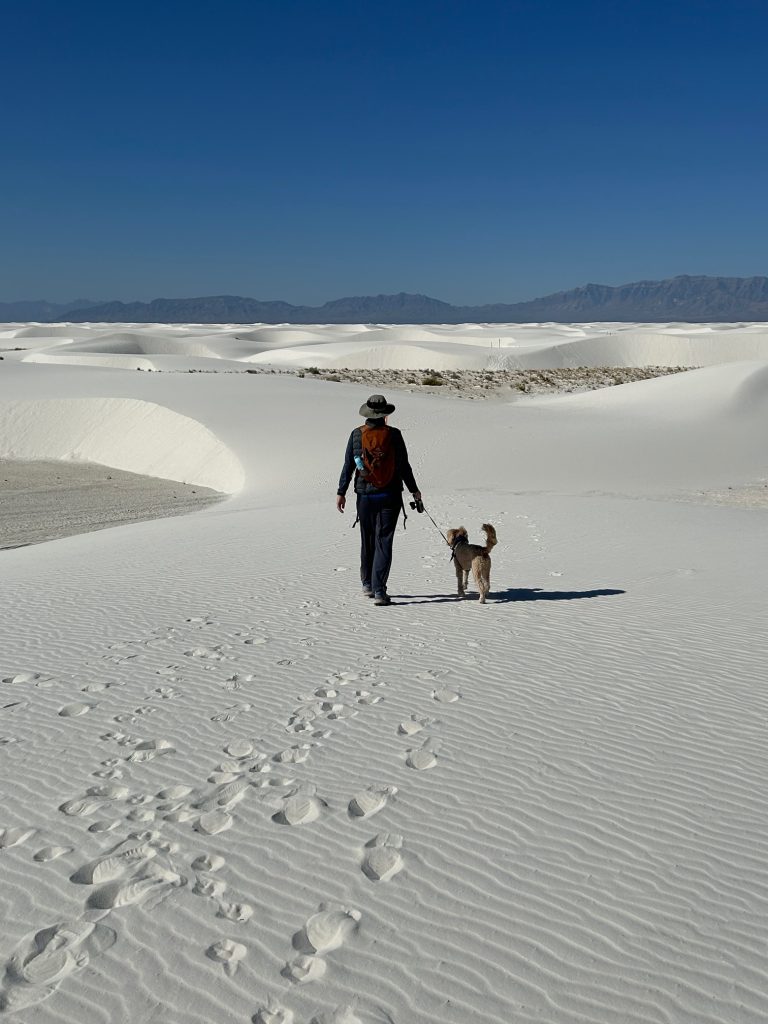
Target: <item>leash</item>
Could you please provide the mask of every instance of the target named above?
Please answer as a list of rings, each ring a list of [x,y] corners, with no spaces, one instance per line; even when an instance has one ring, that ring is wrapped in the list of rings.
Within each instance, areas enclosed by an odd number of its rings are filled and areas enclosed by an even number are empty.
[[[423,510],[443,538],[447,545],[448,543],[447,538],[426,508],[422,504]]]
[[[450,545],[445,534],[443,532],[439,527],[431,515],[422,503],[423,510],[438,531],[447,545],[448,543],[451,548],[451,553],[449,561],[453,561],[455,558],[455,550],[460,542],[456,542],[452,545]]]

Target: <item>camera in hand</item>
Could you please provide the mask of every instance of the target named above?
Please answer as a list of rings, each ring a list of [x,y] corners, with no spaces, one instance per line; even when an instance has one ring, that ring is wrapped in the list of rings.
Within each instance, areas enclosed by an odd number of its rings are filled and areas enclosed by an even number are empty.
[[[417,499],[409,503],[411,509],[416,511],[419,513],[424,513],[424,507],[423,503],[421,499]]]

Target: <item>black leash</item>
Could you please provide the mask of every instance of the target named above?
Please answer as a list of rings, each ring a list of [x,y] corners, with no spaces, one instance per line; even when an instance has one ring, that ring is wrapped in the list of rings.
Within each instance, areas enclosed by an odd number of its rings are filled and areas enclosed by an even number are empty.
[[[422,505],[423,510],[445,541],[447,545],[448,543],[447,538],[426,508]]]
[[[443,539],[451,548],[451,553],[449,561],[453,561],[455,558],[455,550],[456,548],[463,538],[451,545],[450,545],[446,536],[439,527],[431,515],[422,503],[422,510],[426,513],[428,517],[440,534]]]

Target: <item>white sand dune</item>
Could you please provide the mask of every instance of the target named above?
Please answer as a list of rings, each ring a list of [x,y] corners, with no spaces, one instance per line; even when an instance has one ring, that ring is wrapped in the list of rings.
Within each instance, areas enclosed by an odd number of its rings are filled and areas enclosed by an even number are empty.
[[[734,361],[768,359],[768,329],[765,324],[720,325],[546,324],[518,325],[172,325],[130,325],[80,324],[26,327],[9,325],[0,329],[0,346],[7,346],[5,359],[104,366],[107,360],[113,368],[142,369],[168,368],[169,363],[155,361],[172,357],[197,369],[203,365],[194,360],[220,360],[224,363],[245,362],[285,367],[437,369],[530,369],[607,366],[702,366]],[[20,344],[26,346],[23,352],[8,351]]]
[[[768,827],[763,798],[768,786],[765,605],[766,509],[717,505],[727,488],[767,483],[768,357],[756,361],[753,345],[768,329],[757,325],[700,332],[734,339],[723,365],[581,395],[476,403],[399,392],[393,422],[403,429],[428,509],[440,527],[493,523],[498,531],[488,604],[457,600],[447,546],[427,517],[413,514],[396,539],[390,609],[358,597],[357,533],[333,505],[344,446],[366,393],[356,386],[278,374],[132,373],[105,367],[30,361],[44,349],[63,357],[68,347],[42,334],[41,349],[6,353],[0,368],[0,454],[49,459],[88,458],[135,472],[216,483],[230,498],[188,517],[147,522],[1,553],[0,736],[0,1016],[21,1024],[320,1022],[375,1024],[757,1024],[768,1019]],[[342,344],[438,352],[492,354],[488,329],[437,327],[398,337],[398,329],[318,328],[311,349],[303,329],[264,328],[274,361],[294,359],[294,344],[339,358]],[[522,353],[526,346],[609,344],[596,326],[511,326],[501,334],[501,353]],[[633,327],[622,357],[687,342],[699,329]],[[105,343],[78,356],[121,355],[111,332],[154,338],[186,338],[186,328],[104,328]],[[259,328],[226,327],[210,345],[225,363],[234,346],[259,347]]]
[[[151,402],[112,397],[108,398],[74,398],[3,402],[0,406],[0,457],[24,459],[67,459],[99,463],[141,474],[199,484],[223,492],[236,492],[243,484],[243,471],[238,459],[201,423]]]

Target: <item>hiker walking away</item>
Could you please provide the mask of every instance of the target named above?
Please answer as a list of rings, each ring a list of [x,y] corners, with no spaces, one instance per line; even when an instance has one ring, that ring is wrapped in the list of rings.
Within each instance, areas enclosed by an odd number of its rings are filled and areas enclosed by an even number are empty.
[[[344,512],[348,487],[353,478],[361,540],[361,579],[364,596],[373,597],[375,605],[389,605],[391,601],[387,593],[387,582],[391,566],[394,535],[399,513],[403,505],[402,494],[404,484],[418,502],[422,498],[408,460],[407,450],[401,431],[388,425],[388,417],[396,409],[381,395],[372,395],[359,411],[366,422],[352,431],[348,441],[337,492],[336,505],[339,512]]]

